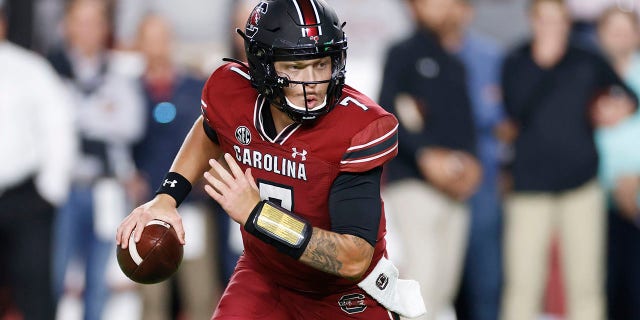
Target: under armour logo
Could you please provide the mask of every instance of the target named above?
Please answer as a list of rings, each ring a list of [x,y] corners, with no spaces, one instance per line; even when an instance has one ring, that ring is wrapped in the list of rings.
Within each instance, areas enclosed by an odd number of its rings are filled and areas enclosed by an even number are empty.
[[[292,156],[294,159],[298,156],[300,156],[302,161],[306,161],[307,150],[303,149],[302,152],[298,152],[297,148],[293,147],[292,150]]]
[[[165,184],[170,184],[170,187],[173,188],[176,186],[177,182],[177,180],[174,180],[170,181],[166,179],[165,180],[163,184],[163,187],[167,185]]]

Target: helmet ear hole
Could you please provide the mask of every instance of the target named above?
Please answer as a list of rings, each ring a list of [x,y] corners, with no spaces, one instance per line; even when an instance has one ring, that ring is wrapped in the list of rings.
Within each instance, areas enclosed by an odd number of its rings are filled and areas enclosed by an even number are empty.
[[[265,53],[264,49],[261,48],[256,51],[256,55],[258,58],[262,58],[266,56],[266,51]]]

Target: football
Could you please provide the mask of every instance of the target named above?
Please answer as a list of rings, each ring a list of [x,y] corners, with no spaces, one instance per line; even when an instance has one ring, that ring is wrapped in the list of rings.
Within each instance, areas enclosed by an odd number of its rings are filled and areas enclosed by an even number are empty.
[[[171,225],[163,221],[157,220],[152,220],[145,227],[138,243],[134,241],[133,232],[130,237],[127,249],[122,249],[120,245],[117,248],[117,258],[120,268],[127,277],[136,282],[144,284],[151,284],[161,282],[172,276],[178,269],[181,263],[183,256],[183,246],[179,241],[176,231]]]

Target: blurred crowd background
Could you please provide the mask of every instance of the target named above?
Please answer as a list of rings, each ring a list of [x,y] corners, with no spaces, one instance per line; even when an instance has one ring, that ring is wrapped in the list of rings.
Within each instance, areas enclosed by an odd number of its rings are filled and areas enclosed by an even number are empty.
[[[325,0],[338,11],[348,36],[347,83],[376,100],[400,119],[399,156],[386,167],[383,194],[388,224],[388,252],[404,278],[419,279],[429,314],[423,319],[575,319],[640,319],[640,117],[637,111],[640,88],[640,0]],[[197,185],[180,209],[186,232],[185,257],[179,271],[171,280],[155,285],[138,285],[123,276],[115,258],[115,229],[128,212],[152,197],[185,136],[200,112],[200,91],[209,74],[228,57],[243,59],[243,43],[233,29],[242,28],[257,0],[0,0],[0,244],[0,320],[60,319],[150,319],[209,319],[242,250],[238,227]]]

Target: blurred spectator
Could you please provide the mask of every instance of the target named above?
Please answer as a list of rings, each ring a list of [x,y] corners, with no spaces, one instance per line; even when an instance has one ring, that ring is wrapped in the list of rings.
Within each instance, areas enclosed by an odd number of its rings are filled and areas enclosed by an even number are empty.
[[[627,3],[631,4],[634,0],[567,0],[566,3],[573,21],[595,22],[603,11],[614,3],[616,2],[620,4]]]
[[[371,97],[378,97],[382,78],[382,69],[386,51],[391,43],[413,31],[409,8],[400,1],[358,0],[332,1],[331,4],[338,12],[342,13],[343,20],[346,22],[345,29],[349,36],[349,56],[358,58],[354,59],[348,59],[346,67],[349,73],[346,83],[356,87],[361,91]]]
[[[616,6],[622,10],[631,11],[635,11],[640,7],[640,3],[636,0],[567,0],[567,4],[572,20],[572,40],[577,44],[589,49],[599,50],[599,41],[597,31],[597,21],[606,9],[612,6]]]
[[[256,5],[256,1],[252,0],[243,0],[239,1],[234,1],[231,19],[233,29],[238,28],[242,30],[245,28],[246,18],[251,12]],[[231,52],[231,56],[242,61],[246,61],[246,57],[244,45],[244,39],[236,33],[238,32],[232,31],[230,40],[231,46],[230,50]]]
[[[640,137],[640,113],[636,111],[632,117],[616,123],[617,117],[611,114],[611,108],[618,104],[615,96],[605,97],[594,107],[602,108],[602,112],[597,112],[599,126],[596,132],[596,141],[600,158],[599,179],[607,193],[609,208],[608,256],[607,275],[608,319],[640,319],[640,274],[636,271],[640,270],[640,228],[640,148],[636,147]],[[610,60],[618,74],[636,94],[640,94],[640,25],[636,11],[631,11],[615,6],[605,11],[598,21],[598,33],[601,47]]]
[[[148,0],[124,1],[118,1],[115,12],[115,37],[118,43],[128,47],[134,47],[136,42],[137,28],[146,15],[152,13],[166,18],[173,26],[176,39],[183,42],[190,43],[218,41],[220,46],[226,47],[226,43],[219,40],[228,39],[228,31],[231,24],[228,13],[232,11],[232,4],[240,0],[222,0],[218,1],[198,0],[187,0],[178,5],[172,0]]]
[[[474,14],[475,18],[472,24],[472,28],[486,34],[490,35],[503,46],[509,45],[525,36],[529,32],[524,7],[525,9],[530,0],[471,0],[474,7]]]
[[[247,15],[255,6],[257,0],[189,0],[178,3],[172,0],[144,0],[140,1],[118,1],[116,8],[116,31],[115,38],[117,47],[121,49],[134,49],[136,34],[136,29],[146,14],[151,13],[164,17],[171,25],[174,30],[174,56],[175,64],[192,73],[206,77],[218,66],[222,64],[222,57],[232,57],[244,60],[244,41],[233,29],[238,28],[244,29]],[[242,251],[242,244],[239,227],[222,210],[215,201],[209,199],[209,210],[214,211],[216,230],[214,234],[215,241],[218,245],[218,261],[221,281],[226,284],[234,269],[238,258]]]
[[[27,49],[34,49],[34,6],[37,1],[31,0],[6,0],[6,11],[9,12],[7,22],[8,22],[7,39],[12,42],[21,46]]]
[[[8,39],[13,42],[25,48],[33,50],[39,53],[47,52],[53,45],[60,42],[61,35],[59,24],[63,14],[63,8],[67,0],[6,0],[6,10],[9,14],[8,29]]]
[[[255,7],[256,0],[185,0],[178,3],[173,0],[139,0],[133,1],[119,0],[115,9],[115,37],[116,46],[121,49],[131,48],[135,44],[136,29],[146,14],[153,13],[165,17],[173,26],[176,37],[176,59],[179,64],[195,70],[207,76],[217,67],[222,64],[222,58],[232,55],[230,44],[231,39],[237,35],[233,30],[233,18],[235,7],[239,3],[251,1]]]
[[[502,223],[501,198],[498,187],[500,162],[502,158],[502,148],[495,134],[496,127],[505,119],[500,86],[500,70],[503,52],[494,40],[469,28],[474,16],[474,7],[469,0],[456,0],[449,21],[451,25],[448,33],[444,35],[443,41],[448,49],[459,57],[466,67],[468,87],[476,131],[478,157],[482,165],[483,177],[477,191],[470,199],[471,218],[469,238],[466,254],[464,271],[456,305],[456,313],[459,319],[479,319],[494,320],[498,318],[501,293],[502,267]]]
[[[77,145],[73,128],[73,115],[70,101],[60,80],[46,60],[11,43],[6,40],[6,17],[4,13],[4,1],[0,0],[0,78],[0,149],[2,153],[0,160],[0,241],[4,244],[0,260],[0,287],[9,287],[11,301],[16,304],[21,317],[26,320],[49,319],[55,314],[56,306],[52,288],[51,269],[52,253],[51,249],[52,227],[56,207],[66,199],[70,182],[72,165]],[[5,301],[0,301],[0,319],[6,309]]]
[[[145,58],[146,66],[145,71],[140,81],[145,93],[147,119],[146,130],[142,140],[134,146],[134,156],[139,173],[139,194],[135,197],[137,205],[152,197],[155,190],[162,182],[162,178],[170,166],[186,135],[200,114],[200,99],[205,80],[195,77],[176,65],[174,60],[173,34],[170,26],[164,18],[156,15],[149,15],[143,20],[138,33],[137,48]],[[222,290],[218,275],[218,266],[217,243],[208,238],[215,237],[212,226],[213,220],[212,213],[202,204],[206,198],[201,188],[194,188],[194,192],[181,204],[180,211],[188,236],[184,259],[177,274],[170,280],[158,284],[142,286],[143,310],[143,319],[154,320],[172,319],[172,283],[177,280],[181,314],[185,315],[185,319],[207,319],[213,314],[213,310]]]
[[[41,53],[47,53],[62,42],[62,27],[61,22],[63,19],[65,7],[67,0],[37,0],[34,4],[34,19],[37,23],[34,24],[34,38],[33,45],[36,50]],[[116,0],[108,0],[112,2]]]
[[[451,307],[457,290],[466,246],[469,216],[467,201],[474,192],[480,180],[481,168],[475,156],[475,141],[473,117],[467,90],[467,81],[463,64],[455,57],[447,52],[440,42],[451,26],[449,20],[456,0],[407,0],[415,19],[415,31],[407,38],[393,45],[387,53],[381,89],[380,104],[399,118],[399,155],[387,165],[387,182],[383,195],[388,209],[399,229],[406,262],[399,267],[406,275],[419,281],[428,311],[426,319],[436,319]]]
[[[64,9],[69,0],[5,0],[8,14],[8,40],[39,53],[47,53],[54,47],[60,44],[62,40],[62,30],[61,21],[64,15]],[[114,3],[119,0],[102,0],[110,4]]]
[[[601,12],[613,3],[617,1],[620,3],[627,1],[636,1],[634,0],[567,0],[567,5],[572,21],[572,39],[575,43],[586,47],[590,49],[597,49],[596,21]]]
[[[100,319],[106,302],[111,292],[105,278],[105,273],[115,251],[113,233],[128,208],[122,183],[131,177],[133,165],[129,148],[131,143],[141,136],[144,122],[142,97],[134,81],[113,72],[114,63],[108,49],[110,31],[109,9],[103,0],[73,0],[68,3],[65,14],[65,46],[49,54],[50,60],[60,75],[66,80],[68,89],[74,99],[76,124],[81,140],[81,158],[74,169],[74,178],[70,197],[59,213],[56,224],[54,275],[56,292],[60,297],[65,293],[71,294],[76,284],[65,285],[65,277],[70,262],[80,258],[84,267],[85,274],[82,294],[84,303],[84,319]]]
[[[533,38],[511,51],[505,60],[502,79],[506,111],[519,130],[514,145],[515,155],[512,166],[513,190],[505,204],[505,283],[501,319],[536,319],[539,314],[549,261],[549,250],[553,232],[557,230],[561,247],[564,281],[567,299],[567,319],[580,320],[605,319],[604,288],[604,246],[605,224],[604,195],[596,180],[598,161],[591,124],[587,117],[588,109],[594,95],[613,86],[621,88],[625,95],[634,98],[625,100],[630,111],[637,102],[636,97],[624,84],[602,57],[569,43],[570,17],[563,0],[533,0],[529,10]]]

